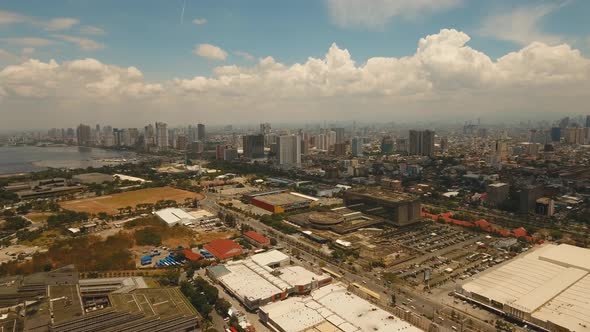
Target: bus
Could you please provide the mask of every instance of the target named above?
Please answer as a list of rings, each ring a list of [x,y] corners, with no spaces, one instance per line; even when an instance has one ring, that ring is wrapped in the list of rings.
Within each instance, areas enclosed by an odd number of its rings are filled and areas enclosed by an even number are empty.
[[[325,267],[324,266],[321,270],[326,273],[333,277],[333,278],[338,279],[342,278],[343,276]]]

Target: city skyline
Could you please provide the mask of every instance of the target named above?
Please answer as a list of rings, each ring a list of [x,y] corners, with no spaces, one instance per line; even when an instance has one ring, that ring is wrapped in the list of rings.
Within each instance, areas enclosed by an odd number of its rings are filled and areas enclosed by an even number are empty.
[[[525,1],[516,5],[509,2],[419,1],[373,1],[364,12],[348,1],[303,2],[286,8],[262,0],[249,6],[234,2],[223,2],[216,5],[189,1],[167,5],[157,2],[116,6],[113,2],[58,2],[37,6],[31,1],[7,2],[0,7],[0,104],[4,118],[0,130],[54,127],[68,118],[94,124],[105,118],[116,119],[123,127],[158,119],[173,125],[199,120],[213,125],[227,123],[227,119],[236,124],[251,123],[254,116],[273,122],[291,119],[391,121],[447,120],[480,117],[492,122],[535,118],[554,119],[566,114],[586,114],[590,87],[589,28],[582,23],[590,5],[582,1]],[[114,7],[120,12],[110,16]]]

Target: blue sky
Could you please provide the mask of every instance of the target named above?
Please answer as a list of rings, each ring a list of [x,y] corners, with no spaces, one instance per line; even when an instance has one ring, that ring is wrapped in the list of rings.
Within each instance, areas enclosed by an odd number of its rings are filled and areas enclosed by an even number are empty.
[[[0,25],[0,38],[51,38],[58,33],[91,39],[103,45],[100,49],[85,51],[73,44],[61,41],[53,45],[35,47],[33,57],[46,61],[53,58],[59,61],[89,57],[96,58],[103,62],[140,68],[149,80],[167,79],[210,73],[212,67],[226,63],[247,65],[253,62],[234,53],[246,52],[257,58],[271,56],[283,63],[305,62],[308,57],[323,57],[332,42],[350,51],[354,60],[361,64],[371,57],[379,56],[398,57],[411,55],[415,52],[418,40],[443,28],[453,28],[465,32],[471,37],[470,46],[487,54],[494,59],[522,47],[518,42],[504,40],[500,37],[481,33],[482,21],[491,16],[509,13],[516,8],[553,7],[533,24],[540,33],[559,36],[559,41],[568,42],[587,54],[590,46],[590,25],[587,21],[590,10],[590,1],[581,0],[563,1],[508,1],[504,0],[486,1],[462,0],[440,9],[419,9],[417,13],[401,14],[388,17],[376,27],[363,24],[339,25],[331,13],[328,1],[312,0],[291,1],[259,0],[246,1],[142,0],[123,1],[117,0],[2,0],[0,10],[46,20],[63,17],[76,19],[80,22],[68,30],[49,31],[27,23]],[[215,61],[192,54],[195,44],[207,43],[220,47],[228,53],[226,61]],[[16,54],[20,52],[24,45],[0,39],[0,48]],[[83,26],[93,26],[104,30],[104,35],[85,35],[79,31]],[[207,19],[207,24],[197,25],[192,22],[196,18]],[[183,5],[185,9],[182,24],[181,15]]]
[[[82,122],[141,127],[152,121],[168,121],[171,125],[198,122],[213,124],[271,122],[285,122],[290,119],[392,121],[483,119],[489,121],[544,119],[553,120],[564,115],[587,114],[590,101],[590,0],[267,0],[217,1],[176,0],[0,0],[0,119],[0,128],[24,128],[32,126],[72,126]]]

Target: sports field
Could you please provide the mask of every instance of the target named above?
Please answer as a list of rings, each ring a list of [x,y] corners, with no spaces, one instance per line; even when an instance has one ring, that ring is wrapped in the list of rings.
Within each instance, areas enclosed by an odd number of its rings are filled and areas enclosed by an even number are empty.
[[[174,200],[182,204],[187,198],[196,199],[204,199],[204,194],[191,192],[170,187],[160,187],[156,188],[150,188],[127,192],[85,199],[60,202],[62,208],[79,212],[85,212],[95,214],[101,212],[105,212],[109,214],[115,214],[119,213],[119,208],[124,208],[128,206],[134,207],[139,204],[151,203],[155,203],[161,200]]]

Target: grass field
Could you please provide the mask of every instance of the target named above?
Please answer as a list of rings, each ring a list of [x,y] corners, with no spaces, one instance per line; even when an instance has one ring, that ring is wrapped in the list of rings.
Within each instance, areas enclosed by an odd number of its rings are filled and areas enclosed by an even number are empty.
[[[139,204],[150,203],[155,203],[161,200],[174,200],[182,204],[186,198],[197,199],[204,199],[204,194],[191,192],[170,187],[159,187],[157,188],[150,188],[133,191],[98,197],[85,199],[60,202],[62,208],[79,212],[85,212],[95,214],[101,212],[105,212],[109,214],[117,214],[119,208],[124,208],[128,206],[134,207]]]

